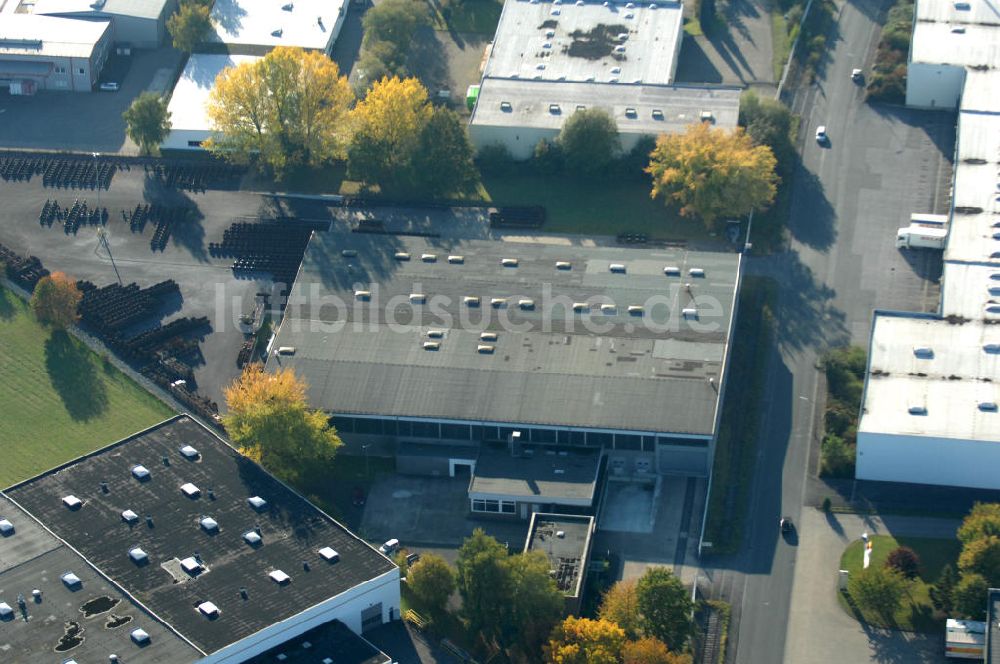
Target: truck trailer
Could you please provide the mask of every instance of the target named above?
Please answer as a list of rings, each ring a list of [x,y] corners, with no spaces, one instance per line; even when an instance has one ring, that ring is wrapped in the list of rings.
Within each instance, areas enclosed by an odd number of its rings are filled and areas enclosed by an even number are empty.
[[[948,233],[948,219],[947,215],[911,214],[910,226],[898,229],[896,239],[896,247],[901,249],[912,248],[944,249]]]

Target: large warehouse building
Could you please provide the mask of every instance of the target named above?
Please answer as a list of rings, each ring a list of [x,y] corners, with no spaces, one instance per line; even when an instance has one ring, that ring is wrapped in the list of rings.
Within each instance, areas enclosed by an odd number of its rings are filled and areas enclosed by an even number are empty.
[[[1000,371],[1000,209],[997,193],[1000,168],[1000,101],[997,96],[1000,24],[973,30],[960,20],[983,19],[992,8],[983,0],[964,3],[918,0],[913,53],[921,54],[929,47],[952,62],[961,61],[958,92],[948,83],[947,68],[925,80],[922,66],[908,80],[907,100],[921,106],[938,107],[953,105],[957,93],[960,107],[949,232],[944,257],[941,306],[937,315],[925,316],[894,312],[876,312],[870,342],[869,365],[858,432],[856,476],[861,479],[1000,489],[1000,476],[994,471],[1000,463],[1000,389],[996,381]],[[941,30],[927,17],[947,17],[955,29]]]
[[[503,144],[516,159],[530,158],[539,140],[554,140],[567,117],[582,108],[603,108],[617,121],[622,149],[630,150],[641,137],[679,130],[692,123],[707,120],[727,129],[737,125],[740,90],[733,87],[673,85],[683,33],[683,4],[670,0],[655,0],[651,3],[578,1],[506,0],[489,54],[470,124],[470,137],[478,149],[492,144]]]
[[[108,22],[92,22],[26,14],[3,14],[0,23],[0,87],[7,87],[12,94],[32,94],[38,90],[58,90],[82,92],[92,92],[108,56],[111,45],[111,28]]]
[[[9,641],[30,655],[15,661],[49,661],[54,646],[62,661],[107,661],[115,653],[122,661],[235,663],[251,660],[313,629],[338,620],[356,635],[399,617],[399,571],[395,564],[189,417],[180,416],[8,489],[5,496],[23,512],[0,515],[14,527],[0,542],[26,561],[52,548],[62,559],[45,564],[31,561],[25,569],[8,565],[6,556],[0,556],[0,614],[5,605],[23,613],[64,612],[67,618],[51,627],[49,619],[17,620],[0,625],[0,646]],[[30,515],[65,546],[54,545],[23,513]],[[323,653],[314,650],[315,662],[323,661]],[[36,587],[40,595],[26,601]]]
[[[54,16],[93,21],[111,22],[113,39],[116,44],[127,45],[136,48],[157,48],[162,46],[167,36],[166,20],[177,8],[177,0],[35,0],[30,9],[36,15]]]
[[[268,368],[290,367],[308,383],[310,403],[331,413],[341,434],[360,442],[440,443],[443,468],[468,465],[481,443],[505,443],[516,430],[524,443],[589,447],[635,452],[657,471],[707,475],[721,406],[740,271],[740,254],[703,252],[671,247],[627,248],[572,241],[558,236],[502,235],[474,222],[441,223],[399,216],[379,220],[377,233],[360,224],[336,223],[330,231],[316,233],[309,244],[273,347],[286,350],[269,358]]]

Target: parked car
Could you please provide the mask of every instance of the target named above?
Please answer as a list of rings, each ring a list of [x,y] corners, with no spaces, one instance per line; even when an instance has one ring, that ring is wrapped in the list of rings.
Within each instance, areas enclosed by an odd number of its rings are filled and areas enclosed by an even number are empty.
[[[102,91],[117,91],[121,88],[118,82],[110,81],[106,81],[99,84],[99,89]]]
[[[859,68],[853,68],[851,74],[851,80],[857,83],[862,83],[864,78],[863,71]]]
[[[822,126],[817,127],[815,136],[817,143],[822,144],[827,143],[828,139],[827,131],[825,125],[820,125]]]
[[[779,523],[780,533],[785,534],[791,533],[794,529],[794,525],[790,517],[785,516],[780,519]]]
[[[415,553],[409,553],[406,557],[407,566],[411,566],[419,561],[421,557],[419,553],[413,552]]]
[[[400,546],[399,540],[394,538],[387,541],[379,547],[379,551],[388,556],[390,556],[399,550]]]

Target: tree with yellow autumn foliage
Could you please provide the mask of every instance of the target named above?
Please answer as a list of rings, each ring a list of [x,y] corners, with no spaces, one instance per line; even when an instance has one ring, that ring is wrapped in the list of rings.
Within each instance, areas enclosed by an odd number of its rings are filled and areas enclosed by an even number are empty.
[[[57,328],[65,328],[74,324],[79,318],[77,308],[82,298],[82,294],[74,281],[62,272],[55,272],[39,280],[34,289],[30,303],[32,310],[39,321]]]
[[[331,461],[342,442],[323,412],[308,407],[306,399],[306,384],[289,368],[281,368],[273,372],[265,372],[260,364],[247,366],[243,374],[224,390],[228,411],[222,420],[231,439],[243,452],[283,478],[294,481],[305,468]]]
[[[692,664],[691,655],[685,654],[671,653],[663,642],[651,637],[647,637],[634,641],[630,641],[625,644],[622,651],[622,664]]]
[[[664,199],[668,205],[677,205],[683,216],[697,215],[709,228],[722,217],[746,215],[753,210],[767,207],[775,197],[778,178],[775,172],[776,160],[772,151],[767,145],[755,145],[741,127],[732,131],[712,128],[708,122],[690,125],[684,133],[660,135],[650,157],[650,163],[646,170],[652,177],[651,197]]]
[[[624,630],[616,624],[602,619],[594,620],[569,616],[554,628],[549,641],[543,648],[544,661],[548,664],[619,664],[626,639]]]
[[[215,134],[207,144],[210,150],[231,161],[244,164],[256,160],[280,176],[287,168],[301,164],[312,166],[343,156],[350,132],[348,118],[354,98],[346,77],[341,75],[336,64],[322,53],[289,47],[278,47],[256,62],[245,63],[223,70],[217,78],[208,103],[208,112]]]

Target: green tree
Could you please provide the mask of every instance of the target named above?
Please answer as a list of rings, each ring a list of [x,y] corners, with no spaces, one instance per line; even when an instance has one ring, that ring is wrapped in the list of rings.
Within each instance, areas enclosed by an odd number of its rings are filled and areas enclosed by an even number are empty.
[[[935,608],[946,614],[950,614],[954,607],[954,593],[959,579],[954,569],[951,565],[945,565],[935,583],[929,590],[930,598]]]
[[[433,611],[442,612],[447,604],[449,598],[455,589],[455,573],[445,560],[436,554],[429,553],[423,555],[409,570],[407,577],[407,585],[420,600]]]
[[[625,633],[618,625],[604,619],[594,620],[570,616],[555,626],[547,644],[543,647],[544,661],[548,664],[620,664],[623,650],[626,640]]]
[[[167,20],[166,26],[172,38],[173,46],[179,50],[189,53],[203,41],[212,28],[212,22],[210,16],[210,7],[196,2],[181,2],[178,11]]]
[[[592,175],[605,172],[620,150],[617,124],[608,112],[598,107],[575,111],[565,122],[558,135],[558,142],[561,148],[566,167],[572,172]]]
[[[636,639],[641,635],[642,627],[642,617],[639,609],[637,583],[634,579],[619,581],[609,588],[602,599],[598,612],[600,618],[615,623],[622,628],[629,639]]]
[[[539,551],[531,551],[510,556],[505,563],[511,579],[511,600],[504,613],[502,636],[502,644],[506,647],[516,646],[525,655],[533,656],[537,654],[554,626],[562,616],[565,603],[564,596],[558,589],[550,574],[550,565],[546,555]]]
[[[660,135],[646,171],[652,176],[652,197],[664,199],[668,205],[677,205],[683,216],[697,215],[710,229],[719,217],[744,216],[753,210],[767,207],[775,198],[777,181],[775,156],[768,146],[757,145],[739,128],[731,132],[723,129],[713,129],[707,122],[689,126],[686,132]]]
[[[30,305],[36,317],[41,323],[46,324],[58,329],[66,328],[74,324],[79,318],[77,311],[82,295],[75,282],[62,272],[55,272],[39,280],[35,287],[31,298]]]
[[[439,197],[449,194],[467,194],[475,192],[479,181],[478,173],[473,160],[473,150],[465,126],[456,113],[443,107],[434,107],[426,124],[422,129],[412,161],[412,170],[419,189],[424,196]]]
[[[1000,536],[1000,503],[981,503],[977,502],[964,520],[958,531],[958,538],[964,545],[972,541],[990,536]]]
[[[165,101],[160,95],[154,92],[143,92],[122,115],[126,123],[126,134],[139,146],[141,153],[150,154],[154,152],[170,132],[171,126],[170,114]]]
[[[954,589],[953,595],[954,607],[959,614],[973,620],[985,620],[987,597],[990,585],[985,577],[975,573],[964,573]]]
[[[456,578],[457,586],[463,602],[463,611],[469,623],[470,632],[494,635],[499,612],[499,604],[509,600],[511,593],[510,577],[506,565],[507,551],[500,543],[477,528],[459,549],[456,564]]]
[[[907,583],[903,576],[896,570],[885,566],[871,566],[852,575],[848,582],[848,592],[854,600],[862,609],[875,612],[887,620],[891,620],[895,613],[899,609],[903,596],[906,591]]]
[[[250,365],[234,382],[224,389],[228,410],[222,421],[230,438],[245,455],[261,463],[284,479],[295,481],[307,469],[329,463],[342,443],[335,430],[330,426],[328,416],[321,411],[308,408],[306,398],[306,384],[289,369],[279,369],[274,372],[265,372],[260,365]]]
[[[643,622],[643,632],[664,642],[670,649],[679,650],[683,648],[692,630],[691,617],[693,606],[690,594],[672,572],[662,567],[655,567],[647,570],[637,583],[638,603]]]
[[[428,25],[430,21],[427,5],[419,0],[384,0],[365,13],[362,22],[363,31],[362,52],[359,62],[359,69],[364,73],[364,79],[359,78],[363,89],[386,77],[396,76],[402,78],[410,75],[407,66],[408,56],[414,35],[419,28]]]
[[[860,405],[863,388],[863,382],[867,367],[867,354],[864,348],[856,346],[851,346],[832,349],[825,354],[821,361],[826,376],[829,393],[851,412],[856,412]]]
[[[988,535],[965,543],[958,559],[958,567],[962,574],[974,573],[982,575],[990,584],[1000,584],[1000,537]]]
[[[755,145],[764,145],[770,147],[776,158],[780,169],[795,154],[795,147],[792,141],[794,118],[788,107],[776,100],[758,97],[753,91],[747,91],[741,97],[740,104],[739,125],[745,129]],[[787,173],[787,167],[783,171]]]
[[[340,75],[337,65],[322,53],[287,47],[277,47],[259,61],[245,63],[226,69],[218,76],[208,104],[208,113],[216,133],[207,146],[220,156],[238,163],[247,163],[254,159],[280,176],[290,166],[302,164],[315,167],[330,160],[343,157],[349,134],[349,111],[354,99],[346,77]]]

